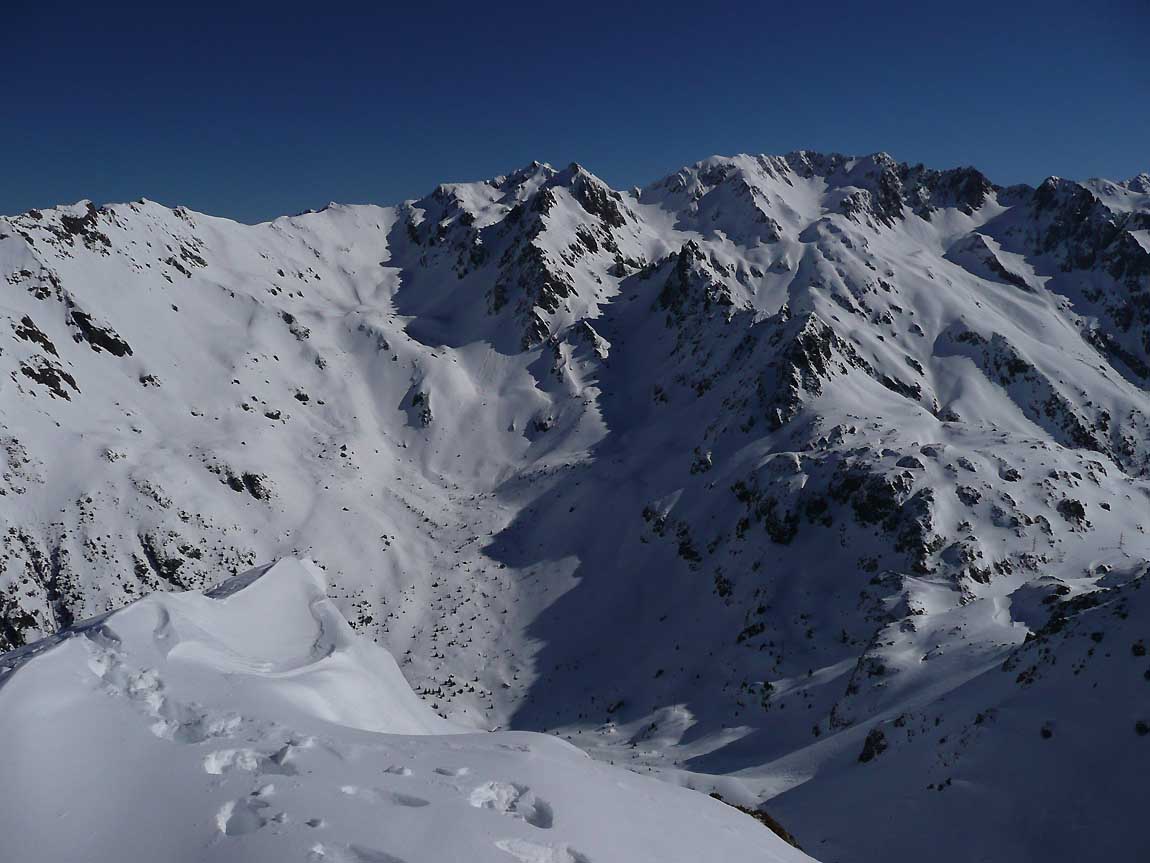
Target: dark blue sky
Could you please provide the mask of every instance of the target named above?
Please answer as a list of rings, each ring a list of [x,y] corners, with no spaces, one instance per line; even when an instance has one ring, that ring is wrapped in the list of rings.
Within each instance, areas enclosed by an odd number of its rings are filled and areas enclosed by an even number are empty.
[[[616,186],[643,184],[712,153],[779,152],[803,148],[859,153],[885,149],[900,159],[941,167],[974,163],[999,183],[1037,182],[1048,175],[1126,177],[1150,168],[1150,8],[1148,0],[954,0],[816,0],[812,2],[553,2],[257,3],[116,3],[6,0],[0,136],[0,214],[89,197],[101,203],[146,197],[251,222],[337,201],[389,203],[428,192],[437,182],[485,178],[537,159],[564,164],[575,159]]]

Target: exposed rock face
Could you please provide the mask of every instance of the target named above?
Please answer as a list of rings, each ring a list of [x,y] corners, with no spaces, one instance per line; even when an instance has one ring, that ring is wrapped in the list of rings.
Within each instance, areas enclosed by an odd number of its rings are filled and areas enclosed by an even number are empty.
[[[131,347],[109,327],[100,326],[93,321],[90,315],[75,308],[70,313],[70,319],[78,331],[74,337],[76,341],[85,341],[95,352],[105,351],[117,357],[130,356],[132,352]]]
[[[858,758],[859,763],[864,763],[869,762],[884,752],[888,747],[884,732],[880,729],[871,729],[865,740],[863,749]]]

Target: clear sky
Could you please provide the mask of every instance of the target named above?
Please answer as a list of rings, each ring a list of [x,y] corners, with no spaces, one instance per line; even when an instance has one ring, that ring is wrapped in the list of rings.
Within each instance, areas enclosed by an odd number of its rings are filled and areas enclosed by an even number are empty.
[[[885,150],[902,160],[942,167],[973,163],[998,183],[1037,182],[1049,175],[1124,178],[1150,168],[1150,0],[889,0],[725,3],[714,0],[647,2],[432,2],[153,2],[2,0],[3,72],[0,76],[0,214],[86,198],[101,202],[147,198],[252,222],[336,201],[390,203],[424,194],[440,182],[486,178],[538,159],[558,164],[578,161],[617,187],[644,184],[713,153],[782,152],[799,148],[855,153]]]

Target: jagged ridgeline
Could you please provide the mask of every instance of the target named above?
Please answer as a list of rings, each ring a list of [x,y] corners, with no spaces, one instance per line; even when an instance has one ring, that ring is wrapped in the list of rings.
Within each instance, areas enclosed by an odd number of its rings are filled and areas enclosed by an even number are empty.
[[[1001,188],[972,168],[938,171],[891,159],[800,153],[707,159],[640,190],[614,190],[577,164],[559,171],[539,163],[485,182],[450,184],[396,207],[337,206],[252,227],[146,201],[97,207],[87,203],[0,220],[0,434],[6,459],[0,489],[5,536],[0,584],[0,647],[12,648],[151,591],[191,588],[280,555],[311,555],[327,570],[332,598],[358,629],[389,647],[424,698],[457,721],[560,731],[590,749],[716,788],[740,806],[772,798],[771,810],[796,836],[870,860],[890,846],[854,834],[889,792],[914,797],[918,824],[953,825],[964,780],[1030,800],[1011,815],[1037,825],[1017,854],[1067,859],[1079,840],[1041,821],[1046,791],[992,767],[997,753],[1045,746],[1073,769],[1087,735],[1134,746],[1148,667],[1130,645],[1091,640],[1117,626],[1125,640],[1145,570],[1150,418],[1150,176]],[[1130,837],[1104,819],[1123,810],[1121,772],[1080,816],[1119,851]],[[1065,705],[1088,694],[1103,700],[1067,734],[1056,730]],[[1035,684],[1058,655],[1079,671],[1055,687]],[[983,852],[956,835],[954,860]],[[841,819],[815,814],[836,799]]]

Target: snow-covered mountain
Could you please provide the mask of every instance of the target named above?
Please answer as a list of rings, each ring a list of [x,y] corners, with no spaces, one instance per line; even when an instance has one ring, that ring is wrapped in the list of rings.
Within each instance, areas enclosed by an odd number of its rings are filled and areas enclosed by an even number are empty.
[[[551,731],[608,760],[770,811],[822,861],[885,861],[936,836],[939,861],[1127,858],[1150,850],[1137,828],[1139,778],[1150,767],[1148,618],[1139,594],[1150,555],[1150,177],[999,188],[974,169],[937,171],[891,159],[803,153],[706,159],[642,190],[615,191],[576,164],[559,171],[540,163],[485,182],[447,185],[399,207],[339,206],[251,227],[145,201],[97,208],[87,203],[0,220],[1,331],[4,540],[0,640],[12,648],[156,590],[197,589],[262,561],[308,555],[326,571],[332,600],[360,633],[386,646],[429,706],[458,725]]]
[[[357,863],[488,861],[495,863],[572,863],[713,858],[788,863],[811,860],[755,820],[718,800],[595,762],[571,745],[548,735],[514,732],[468,734],[439,717],[410,690],[388,652],[355,636],[326,595],[323,575],[311,563],[287,560],[227,580],[206,595],[157,593],[8,656],[0,696],[0,763],[7,781],[0,797],[0,857],[8,863],[77,859],[110,863],[132,860]]]

